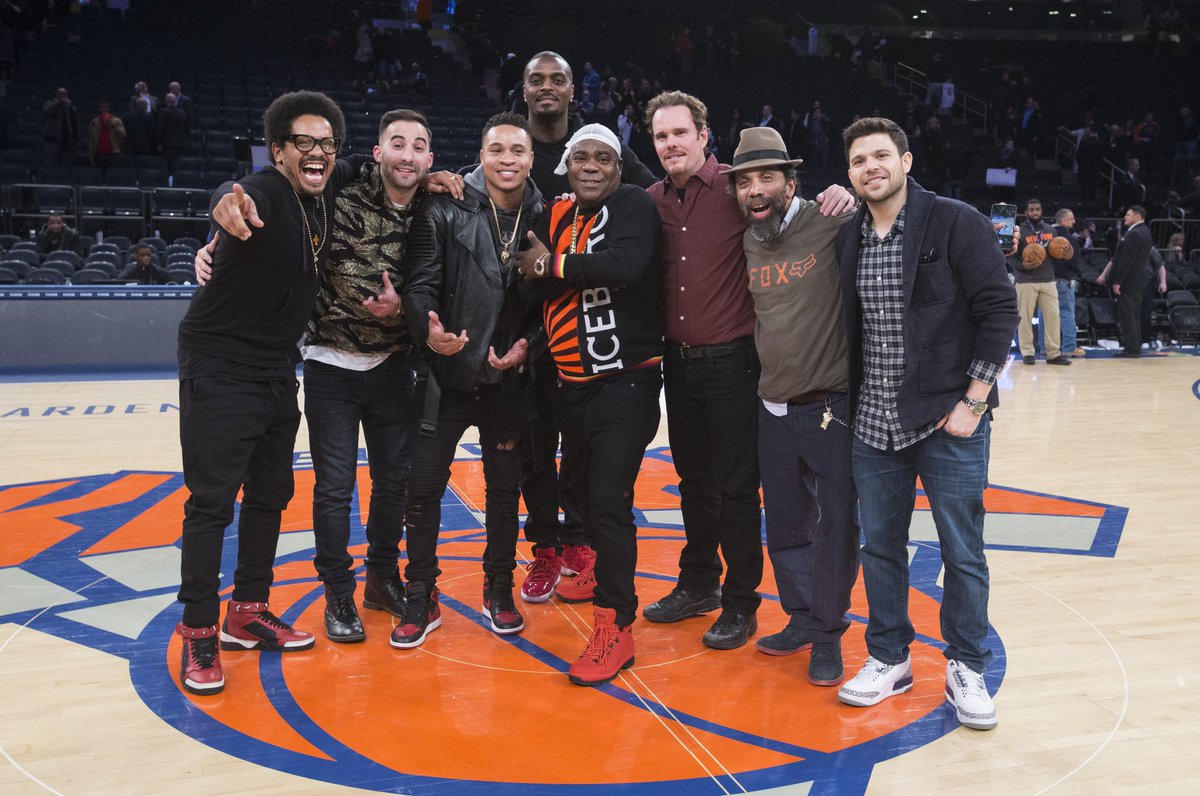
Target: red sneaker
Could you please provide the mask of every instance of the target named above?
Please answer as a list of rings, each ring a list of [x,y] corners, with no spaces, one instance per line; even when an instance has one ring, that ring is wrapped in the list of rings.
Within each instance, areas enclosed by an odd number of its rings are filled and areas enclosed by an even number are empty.
[[[553,547],[540,549],[535,552],[535,558],[526,566],[527,574],[521,589],[521,597],[525,602],[534,603],[543,603],[550,599],[561,579],[561,559]]]
[[[585,545],[564,545],[563,553],[561,557],[561,571],[563,575],[573,576],[583,571],[590,565],[594,565],[596,555],[594,549]]]
[[[391,631],[390,646],[405,649],[414,648],[422,644],[430,632],[441,626],[441,620],[439,600],[440,592],[435,587],[428,592],[424,583],[412,581],[408,582],[404,616],[400,623]]]
[[[559,599],[564,602],[573,603],[589,602],[593,599],[596,585],[595,568],[595,563],[593,558],[575,577],[564,581],[559,584],[556,593]]]
[[[512,595],[512,584],[497,583],[494,587],[485,576],[483,594],[483,613],[491,621],[491,630],[500,635],[510,635],[519,633],[524,629],[525,625],[522,615],[517,610]]]
[[[211,695],[219,693],[223,690],[225,681],[219,655],[218,630],[216,625],[200,628],[192,628],[181,623],[177,625],[176,632],[183,638],[180,680],[185,690],[198,695]]]
[[[312,648],[316,642],[313,634],[294,629],[270,612],[266,602],[246,602],[230,601],[228,607],[225,621],[220,632],[220,646],[225,650],[303,651]]]
[[[581,655],[569,668],[569,681],[577,685],[592,686],[604,684],[615,678],[621,671],[634,665],[634,644],[630,625],[619,627],[616,623],[616,613],[614,609],[595,607],[594,612],[594,630],[587,646]]]

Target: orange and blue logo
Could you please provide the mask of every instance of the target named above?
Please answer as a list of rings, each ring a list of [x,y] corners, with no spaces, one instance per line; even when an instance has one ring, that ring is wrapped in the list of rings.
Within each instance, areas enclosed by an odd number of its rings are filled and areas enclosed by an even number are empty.
[[[944,645],[938,629],[940,557],[927,502],[919,491],[912,530],[910,611],[918,634],[912,650],[916,686],[912,692],[865,710],[838,704],[835,689],[811,687],[805,679],[806,656],[774,658],[745,649],[718,653],[699,643],[710,617],[667,626],[636,623],[637,665],[610,684],[593,690],[569,685],[565,670],[582,649],[591,625],[590,606],[521,605],[528,626],[521,636],[497,637],[481,613],[483,478],[477,457],[456,460],[439,542],[443,627],[416,650],[394,650],[386,642],[394,619],[378,611],[362,612],[368,638],[363,644],[337,645],[320,637],[314,650],[297,653],[223,653],[228,687],[213,698],[188,695],[177,685],[179,538],[185,490],[181,473],[131,471],[0,487],[0,620],[30,627],[126,659],[136,693],[163,721],[196,741],[269,768],[312,779],[384,792],[487,791],[497,794],[558,794],[573,786],[599,794],[736,793],[809,782],[809,793],[863,792],[875,765],[950,733],[959,726],[943,699]],[[989,548],[1113,557],[1125,522],[1125,508],[994,486],[986,495]],[[644,605],[673,586],[683,531],[670,450],[649,450],[637,483],[638,594]],[[284,514],[271,608],[288,622],[315,632],[322,626],[323,594],[313,568],[312,469],[304,453],[296,459],[297,497]],[[866,601],[860,580],[854,592],[844,654],[848,671],[864,659]],[[362,558],[370,481],[364,460],[352,506],[352,553]],[[760,621],[766,633],[784,621],[768,566]],[[993,693],[1001,687],[1007,664],[1002,641],[993,630],[986,642],[996,655],[986,680]],[[222,594],[227,597],[236,563],[236,535],[231,526],[222,562]]]

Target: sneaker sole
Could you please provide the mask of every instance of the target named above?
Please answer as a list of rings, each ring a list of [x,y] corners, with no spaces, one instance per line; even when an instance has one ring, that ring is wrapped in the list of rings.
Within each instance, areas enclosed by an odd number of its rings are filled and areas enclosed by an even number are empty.
[[[954,701],[951,692],[951,688],[947,687],[945,690],[948,703],[955,709],[956,716],[962,726],[975,730],[984,731],[994,729],[998,723],[998,716],[994,716],[990,719],[980,719],[973,715],[964,713]]]
[[[569,681],[576,685],[593,687],[605,684],[612,681],[623,671],[630,668],[634,665],[635,659],[636,658],[632,657],[622,665],[618,670],[608,677],[600,680],[589,680],[568,674]]]
[[[326,632],[325,637],[331,642],[345,644],[364,642],[366,638],[365,630],[363,633],[340,636],[335,636]]]
[[[911,671],[906,677],[902,678],[892,685],[889,691],[881,693],[873,698],[862,698],[839,690],[838,699],[845,704],[858,707],[867,707],[875,705],[892,696],[907,692],[912,689],[914,681]]]
[[[520,593],[521,598],[524,602],[536,604],[544,603],[548,601],[553,597],[558,586],[561,580],[561,576],[559,576],[544,594],[536,594],[532,595],[526,592],[523,586]]]
[[[712,641],[706,636],[702,638],[702,642],[706,647],[717,650],[726,651],[740,648],[750,641],[750,635],[753,635],[753,630],[745,639],[726,642]]]
[[[403,618],[403,608],[401,608],[399,612],[397,612],[385,606],[384,604],[378,603],[364,599],[362,602],[362,606],[366,609],[381,611],[388,613],[398,618]]]
[[[662,615],[656,613],[652,614],[649,607],[643,610],[643,617],[649,621],[664,624],[679,622],[692,617],[706,614],[721,608],[721,604],[719,599],[711,603],[704,603],[685,609],[687,610],[679,615]]]
[[[812,646],[811,642],[807,643],[795,648],[787,649],[773,649],[763,646],[761,640],[755,644],[756,651],[769,655],[779,657],[790,656],[806,650],[810,650]]]
[[[225,684],[224,678],[219,684],[194,684],[190,681],[186,679],[181,679],[181,684],[186,691],[201,696],[217,694],[224,690]]]
[[[402,649],[410,649],[420,646],[431,632],[441,626],[441,619],[440,616],[428,624],[422,634],[416,639],[412,641],[399,642],[394,638],[389,638],[389,643],[392,647]]]
[[[498,635],[512,635],[519,634],[525,627],[524,620],[519,626],[513,627],[501,627],[496,624],[485,605],[482,609],[483,614],[489,621],[492,631]]]
[[[821,687],[831,687],[840,685],[845,680],[844,672],[843,674],[832,680],[815,679],[811,675],[807,676],[808,681],[813,685]]]
[[[270,644],[261,640],[252,640],[240,639],[229,635],[221,630],[220,637],[220,648],[225,651],[251,651],[255,650],[277,652],[287,652],[304,651],[312,648],[315,644],[315,637],[306,641],[290,642],[280,645]]]
[[[592,594],[585,596],[573,597],[564,595],[561,590],[556,592],[556,595],[559,600],[565,603],[572,604],[578,604],[592,602],[594,599],[594,591]]]

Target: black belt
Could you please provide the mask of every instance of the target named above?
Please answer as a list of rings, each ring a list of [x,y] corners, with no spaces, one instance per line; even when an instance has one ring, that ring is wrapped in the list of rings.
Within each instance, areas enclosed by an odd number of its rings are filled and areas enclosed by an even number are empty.
[[[803,393],[792,398],[787,401],[787,405],[799,406],[824,401],[836,394],[830,391],[819,390]]]
[[[708,359],[730,355],[754,345],[752,336],[747,336],[727,343],[707,345],[682,345],[671,343],[671,347],[683,360]]]

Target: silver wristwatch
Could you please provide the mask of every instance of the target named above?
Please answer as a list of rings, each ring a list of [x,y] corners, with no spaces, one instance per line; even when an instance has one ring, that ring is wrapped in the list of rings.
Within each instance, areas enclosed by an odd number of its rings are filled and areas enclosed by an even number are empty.
[[[961,400],[972,412],[978,416],[983,415],[990,409],[986,400],[979,400],[973,399],[968,396],[964,396]]]

